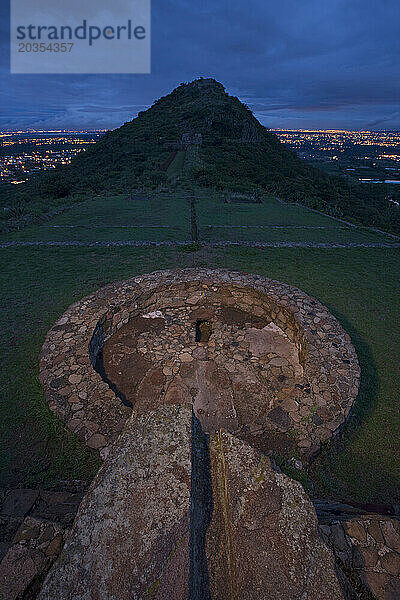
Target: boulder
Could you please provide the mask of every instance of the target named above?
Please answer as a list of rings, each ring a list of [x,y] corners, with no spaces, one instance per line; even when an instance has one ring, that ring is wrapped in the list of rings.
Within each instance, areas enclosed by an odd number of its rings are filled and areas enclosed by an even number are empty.
[[[274,599],[339,600],[343,597],[335,571],[334,557],[318,536],[316,513],[301,485],[274,469],[269,459],[243,441],[222,430],[209,436],[203,432],[200,422],[186,405],[165,405],[154,411],[132,418],[113,447],[82,503],[69,538],[59,559],[52,569],[39,595],[39,600],[96,600],[125,600],[166,599],[261,600],[270,597]]]
[[[112,448],[106,462],[96,476],[80,507],[68,540],[59,559],[51,571],[39,595],[39,600],[75,600],[79,599],[92,600],[138,600],[142,598],[186,600],[188,595],[189,567],[189,532],[191,457],[190,439],[192,415],[191,409],[183,406],[163,406],[157,410],[131,419]]]
[[[310,600],[340,600],[343,596],[335,571],[334,557],[321,540],[318,533],[317,520],[313,506],[300,484],[273,469],[269,459],[242,441],[225,432],[220,432],[211,438],[210,451],[214,511],[207,535],[207,552],[211,599],[216,600],[264,600],[268,598],[287,600],[300,598]]]

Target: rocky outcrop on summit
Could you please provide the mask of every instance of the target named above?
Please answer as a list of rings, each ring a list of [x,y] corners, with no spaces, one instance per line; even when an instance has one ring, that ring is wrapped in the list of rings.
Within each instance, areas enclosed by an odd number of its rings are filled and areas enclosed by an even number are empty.
[[[50,572],[38,598],[42,600],[146,600],[187,600],[263,600],[267,595],[277,600],[339,600],[343,598],[332,554],[319,538],[315,512],[301,485],[275,470],[266,454],[274,452],[300,453],[306,462],[322,442],[332,436],[348,415],[358,390],[359,366],[350,338],[326,308],[300,290],[262,277],[226,271],[188,269],[153,273],[106,287],[70,307],[49,333],[42,352],[41,377],[50,406],[89,447],[100,449],[104,462],[82,503],[63,551]]]

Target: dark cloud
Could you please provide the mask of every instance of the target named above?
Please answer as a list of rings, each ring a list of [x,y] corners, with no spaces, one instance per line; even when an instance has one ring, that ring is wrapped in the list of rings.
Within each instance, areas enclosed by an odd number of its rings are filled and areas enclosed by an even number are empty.
[[[10,75],[8,63],[8,16],[5,11],[0,22],[0,42],[1,58],[0,83],[1,127],[45,126],[84,127],[115,127],[134,116],[161,95],[165,94],[182,81],[189,81],[201,75],[215,77],[223,83],[229,92],[237,95],[249,105],[264,124],[273,127],[400,128],[400,62],[399,9],[397,0],[329,0],[281,0],[277,1],[255,0],[203,0],[195,4],[184,0],[152,0],[152,75],[68,76]]]

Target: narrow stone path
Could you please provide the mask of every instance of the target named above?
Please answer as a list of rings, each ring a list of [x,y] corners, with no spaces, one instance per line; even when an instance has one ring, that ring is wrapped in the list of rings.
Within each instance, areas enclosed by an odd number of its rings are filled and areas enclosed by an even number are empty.
[[[42,227],[47,228],[71,228],[76,229],[74,228],[83,229],[103,229],[138,228],[157,228],[155,229],[164,228],[172,228],[176,226],[170,225],[149,225],[145,224],[135,225],[111,225],[105,224],[103,225],[42,225]]]
[[[91,241],[77,241],[72,240],[68,241],[11,241],[0,243],[0,249],[4,249],[16,247],[122,247],[126,246],[137,247],[179,247],[191,245],[194,240],[178,241],[134,241],[130,240],[120,241],[114,240],[90,242]],[[341,248],[400,248],[400,242],[348,242],[344,243],[300,242],[295,242],[285,241],[279,242],[222,241],[218,242],[202,242],[201,245],[205,247],[227,247],[232,246],[262,248],[324,248],[328,249]]]
[[[199,240],[199,235],[197,221],[196,201],[194,197],[193,196],[190,200],[190,222],[192,241],[196,244]]]
[[[85,241],[70,240],[68,241],[11,241],[0,244],[0,249],[12,247],[28,247],[32,246],[51,247],[115,247],[126,246],[143,247],[166,246],[184,246],[192,243],[192,240],[182,241],[142,241],[124,240],[120,241],[116,240],[104,241],[93,241],[95,242]]]
[[[223,241],[219,242],[215,242],[203,245],[216,246],[238,246],[263,248],[276,247],[301,248],[371,248],[400,248],[400,243],[392,242],[345,242],[341,243],[337,242],[328,243],[318,242],[292,242],[288,241],[278,242],[248,242]]]
[[[309,230],[307,229],[338,230],[348,230],[350,227],[336,226],[319,226],[297,225],[205,225],[204,228],[213,228],[232,229],[236,228],[241,229],[302,229]]]

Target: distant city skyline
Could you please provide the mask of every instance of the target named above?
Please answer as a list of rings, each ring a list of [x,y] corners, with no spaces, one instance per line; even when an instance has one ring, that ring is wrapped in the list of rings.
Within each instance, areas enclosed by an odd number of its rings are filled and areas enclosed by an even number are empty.
[[[37,129],[33,128],[19,129],[8,128],[0,129],[0,137],[3,136],[23,134],[56,133],[104,133],[119,128],[120,124],[114,127],[100,129],[98,128],[83,128]],[[389,133],[391,132],[400,133],[400,128],[365,129],[350,129],[306,128],[274,128],[266,126],[271,132],[300,132],[305,133],[309,132],[334,133],[377,133],[382,132]]]
[[[271,130],[276,134],[283,144],[287,144],[301,158],[319,165],[334,163],[336,172],[346,176],[351,174],[362,183],[388,183],[388,176],[393,184],[399,185],[400,165],[400,131],[382,132],[330,130],[281,130]],[[104,134],[104,130],[90,131],[43,131],[10,133],[0,132],[0,142],[3,152],[0,158],[0,182],[7,182],[17,185],[25,183],[33,175],[39,171],[53,169],[61,165],[67,165],[78,154],[100,139]]]
[[[11,75],[9,71],[9,18],[7,2],[0,9],[0,130],[57,129],[113,129],[132,119],[161,96],[167,94],[182,81],[190,81],[200,76],[213,77],[222,83],[230,94],[237,96],[249,106],[262,124],[273,129],[352,130],[388,131],[400,129],[400,37],[398,33],[399,11],[397,0],[376,1],[372,0],[333,0],[329,3],[316,0],[300,3],[296,0],[283,0],[279,2],[223,0],[218,3],[206,0],[196,5],[180,0],[165,0],[161,3],[152,2],[152,75]]]

